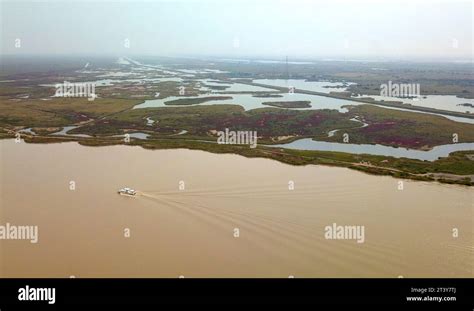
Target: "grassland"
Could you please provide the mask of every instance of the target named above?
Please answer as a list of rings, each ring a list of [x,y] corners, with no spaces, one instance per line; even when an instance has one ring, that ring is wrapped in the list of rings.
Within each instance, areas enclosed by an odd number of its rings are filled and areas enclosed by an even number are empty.
[[[0,125],[6,127],[35,127],[39,128],[60,127],[75,124],[82,124],[73,133],[96,135],[120,134],[126,130],[145,131],[156,136],[173,134],[186,129],[187,135],[207,139],[215,139],[209,131],[229,128],[236,130],[257,130],[261,142],[272,143],[277,141],[282,142],[278,137],[289,137],[288,139],[310,137],[320,140],[340,142],[344,133],[349,134],[351,143],[378,144],[416,149],[429,149],[437,145],[453,143],[453,135],[457,136],[459,142],[474,142],[474,125],[452,121],[441,116],[388,109],[370,105],[348,106],[349,113],[340,113],[336,110],[298,110],[270,108],[262,108],[246,111],[240,105],[210,105],[183,107],[169,107],[130,109],[142,101],[135,99],[110,99],[98,98],[91,102],[84,98],[54,98],[50,100],[24,99],[19,100],[0,97]],[[361,127],[359,122],[353,121],[354,116],[369,125]],[[340,130],[329,138],[327,133],[336,129]],[[147,124],[147,118],[157,121],[151,126]]]
[[[311,107],[310,103],[312,103],[309,101],[280,101],[276,102],[264,102],[261,104],[266,105],[281,108],[309,108]]]
[[[349,129],[343,132],[339,131],[332,137],[317,137],[322,140],[341,142],[343,133],[349,134],[351,143],[362,144],[378,144],[411,148],[414,149],[429,149],[434,146],[453,143],[453,135],[457,134],[458,142],[474,142],[474,125],[457,122],[451,120],[440,116],[389,109],[368,105],[359,105],[350,107],[349,115],[358,117],[369,125],[365,127]]]
[[[254,94],[253,97],[260,98],[278,98],[283,97],[282,95],[278,94],[265,93],[263,94]]]
[[[27,99],[19,100],[0,97],[0,126],[46,127],[59,126],[65,126],[91,119],[97,119],[132,108],[132,107],[140,102],[138,100],[122,99],[108,99],[98,98],[91,102],[86,98],[54,98],[49,100]]]
[[[211,101],[222,100],[232,99],[232,97],[230,96],[207,96],[209,97],[193,98],[185,98],[168,101],[165,101],[164,105],[177,105],[175,106],[184,105],[192,105],[199,104]]]
[[[347,153],[280,149],[262,146],[282,142],[279,137],[285,137],[283,142],[302,137],[313,137],[326,140],[338,141],[340,131],[332,137],[327,137],[327,132],[334,129],[341,129],[350,134],[351,143],[382,143],[390,145],[417,147],[423,148],[452,142],[452,133],[457,133],[461,141],[474,141],[474,125],[454,122],[438,116],[386,109],[369,105],[352,106],[346,115],[335,110],[285,110],[274,108],[263,108],[246,111],[240,105],[216,105],[131,109],[139,100],[97,99],[92,102],[80,98],[73,100],[69,98],[46,101],[24,99],[13,104],[4,99],[0,101],[1,138],[14,137],[15,132],[22,127],[35,127],[36,136],[22,134],[27,142],[38,143],[47,143],[76,140],[85,145],[104,145],[123,144],[123,139],[105,136],[137,131],[146,132],[152,136],[146,140],[133,139],[130,144],[152,149],[175,148],[199,149],[217,153],[234,153],[250,157],[264,157],[295,165],[320,164],[346,167],[374,174],[390,175],[395,177],[471,185],[474,174],[474,151],[454,152],[448,157],[432,162],[371,155],[356,155]],[[221,145],[202,141],[215,142],[214,130],[221,130],[225,128],[236,130],[256,130],[259,136],[259,146],[254,149],[244,146]],[[80,133],[96,136],[91,138],[51,136],[49,127],[61,127],[73,124],[80,124],[70,133]],[[357,117],[370,125],[360,129],[360,123],[349,119]],[[147,125],[147,117],[155,121],[152,126]],[[181,130],[188,131],[183,135],[174,135]]]

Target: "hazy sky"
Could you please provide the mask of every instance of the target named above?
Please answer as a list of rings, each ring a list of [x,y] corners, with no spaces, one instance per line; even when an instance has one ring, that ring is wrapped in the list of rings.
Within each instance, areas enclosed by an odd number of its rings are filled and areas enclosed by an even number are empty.
[[[31,53],[54,54],[85,53],[126,55],[143,54],[169,56],[196,55],[218,55],[232,57],[264,56],[281,58],[287,55],[292,58],[391,57],[396,58],[422,57],[454,59],[472,59],[473,43],[473,1],[358,1],[354,0],[342,1],[296,1],[197,0],[159,1],[41,1],[1,0],[1,50],[3,54]],[[20,39],[21,47],[15,48],[15,39]],[[129,47],[125,46],[128,38]]]

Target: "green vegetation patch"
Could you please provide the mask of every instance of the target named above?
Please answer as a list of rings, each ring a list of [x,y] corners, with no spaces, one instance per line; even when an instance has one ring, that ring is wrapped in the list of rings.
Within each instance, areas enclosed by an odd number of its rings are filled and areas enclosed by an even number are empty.
[[[185,98],[168,101],[167,101],[163,104],[167,105],[192,105],[199,104],[211,101],[232,99],[232,97],[230,96],[208,96],[210,97],[192,98]]]
[[[310,103],[312,103],[309,101],[280,101],[276,102],[264,102],[261,104],[266,105],[281,108],[309,108],[311,107]]]

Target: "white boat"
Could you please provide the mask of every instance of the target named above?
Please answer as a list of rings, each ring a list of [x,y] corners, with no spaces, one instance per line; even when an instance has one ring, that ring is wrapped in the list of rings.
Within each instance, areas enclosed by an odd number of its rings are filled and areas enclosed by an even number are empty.
[[[123,188],[119,190],[118,189],[118,194],[123,195],[134,196],[138,193],[135,190],[127,187]]]

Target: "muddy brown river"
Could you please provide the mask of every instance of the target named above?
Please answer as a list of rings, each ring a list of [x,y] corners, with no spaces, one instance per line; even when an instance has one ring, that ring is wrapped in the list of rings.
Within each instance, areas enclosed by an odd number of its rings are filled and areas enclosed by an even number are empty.
[[[181,149],[152,151],[130,146],[85,147],[75,143],[47,144],[30,144],[3,139],[0,143],[0,224],[38,226],[38,243],[32,243],[28,240],[0,239],[0,277],[283,277],[473,277],[473,197],[474,189],[462,186],[404,180],[371,175],[347,169],[321,166],[293,166],[266,159],[251,159],[236,155],[227,155]],[[327,238],[327,227],[332,225],[363,228],[364,238],[362,243],[343,234],[332,239]],[[120,196],[116,191],[123,187],[130,187],[139,191],[136,197]]]

